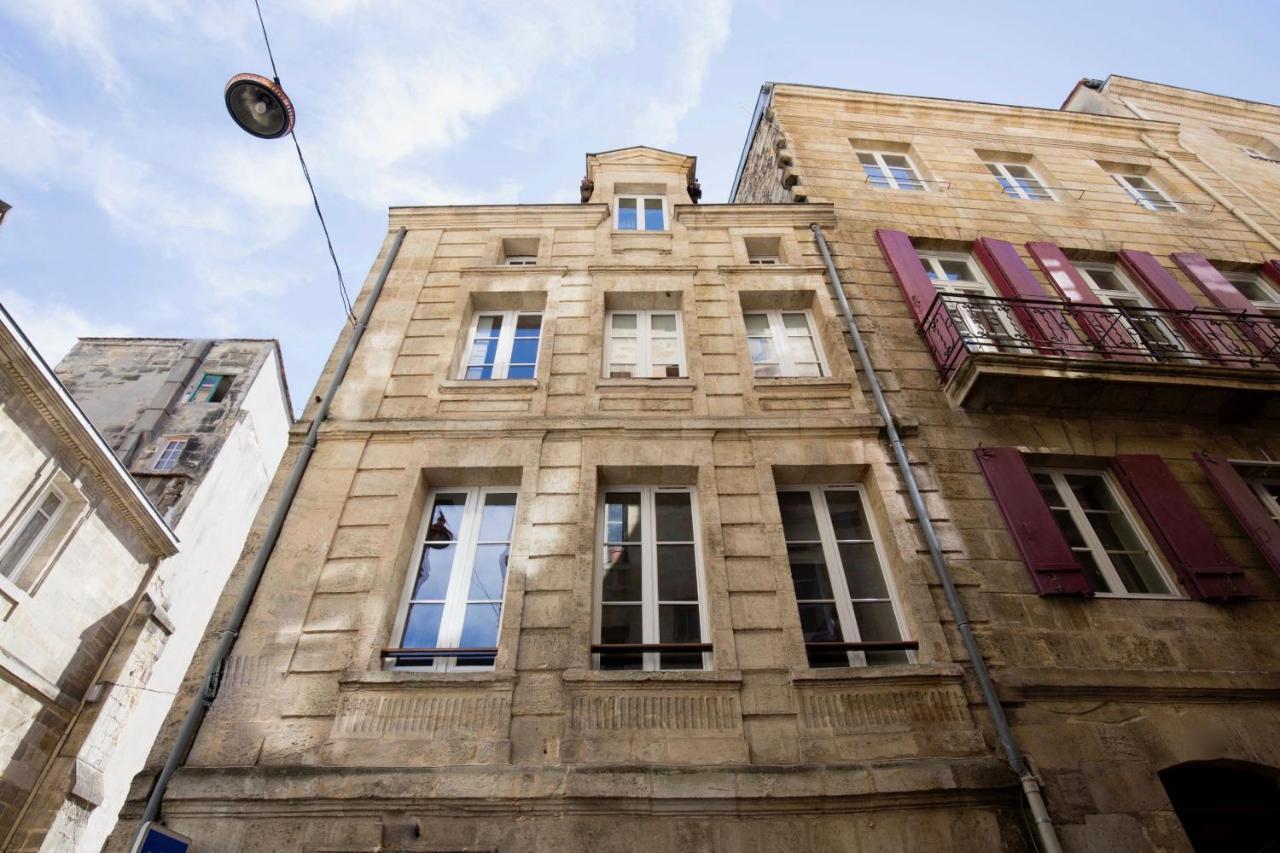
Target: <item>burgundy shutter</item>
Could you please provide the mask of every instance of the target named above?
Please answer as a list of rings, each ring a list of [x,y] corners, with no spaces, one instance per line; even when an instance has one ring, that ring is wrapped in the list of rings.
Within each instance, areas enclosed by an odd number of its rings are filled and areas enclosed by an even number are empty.
[[[1160,307],[1171,310],[1188,312],[1201,308],[1192,297],[1150,253],[1125,249],[1118,253],[1121,262]],[[1223,340],[1211,321],[1189,317],[1173,319],[1174,324],[1193,346],[1203,353],[1212,357],[1233,354],[1233,348]]]
[[[1233,563],[1162,459],[1157,454],[1118,455],[1112,459],[1112,468],[1150,531],[1178,573],[1188,594],[1197,599],[1230,599],[1250,597],[1256,594],[1239,567]]]
[[[878,228],[875,235],[883,255],[907,301],[909,307],[937,365],[948,376],[968,353],[951,316],[941,303],[935,304],[937,292],[907,234],[902,232]]]
[[[1202,255],[1195,253],[1175,253],[1170,256],[1193,283],[1197,285],[1215,305],[1225,311],[1247,315],[1236,321],[1224,318],[1222,322],[1229,323],[1257,347],[1260,352],[1274,361],[1280,361],[1280,331],[1253,302],[1247,298]]]
[[[1093,595],[1093,590],[1081,565],[1070,548],[1065,537],[1020,453],[1016,448],[979,448],[974,452],[979,465],[1028,570],[1036,590],[1041,595]]]
[[[1058,355],[1089,355],[1081,350],[1081,342],[1069,325],[1063,312],[1057,305],[1051,303],[1035,276],[1022,260],[1013,244],[1006,241],[980,236],[974,243],[975,255],[991,277],[1000,293],[1013,300],[1032,299],[1040,302],[1030,304],[1014,301],[1013,311],[1022,327],[1041,352]]]
[[[1276,284],[1280,284],[1280,260],[1274,259],[1263,262],[1261,270],[1263,275],[1269,278]]]
[[[1115,322],[1115,314],[1099,298],[1074,265],[1057,245],[1045,242],[1028,242],[1026,246],[1032,257],[1060,296],[1073,305],[1088,306],[1072,313],[1086,336],[1101,349],[1107,358],[1121,360],[1146,361],[1145,348],[1127,332],[1123,325]]]
[[[1205,472],[1214,488],[1260,551],[1269,566],[1280,576],[1280,525],[1273,518],[1246,481],[1229,462],[1206,452],[1197,452],[1195,457]]]

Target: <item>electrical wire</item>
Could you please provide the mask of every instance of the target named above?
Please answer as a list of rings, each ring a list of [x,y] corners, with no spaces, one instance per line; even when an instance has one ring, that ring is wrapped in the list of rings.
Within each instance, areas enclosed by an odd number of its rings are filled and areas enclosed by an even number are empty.
[[[352,326],[356,325],[354,310],[327,226],[307,164],[301,150],[295,131],[290,130],[290,136],[293,141],[302,170],[313,200],[313,204],[322,228],[328,249],[338,278],[339,292],[348,320]],[[280,86],[279,76],[261,9],[259,0],[254,0],[256,10],[272,70],[275,83]]]

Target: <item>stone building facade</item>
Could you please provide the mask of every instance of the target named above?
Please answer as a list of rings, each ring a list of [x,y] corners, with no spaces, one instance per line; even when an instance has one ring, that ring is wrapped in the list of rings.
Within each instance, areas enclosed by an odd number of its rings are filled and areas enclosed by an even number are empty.
[[[130,622],[111,658],[108,674],[68,689],[72,697],[87,702],[86,711],[72,720],[53,766],[29,800],[5,850],[98,851],[111,832],[132,780],[140,770],[237,559],[284,450],[293,414],[275,341],[82,338],[58,366],[57,375],[122,469],[178,537],[179,551],[156,564],[144,583],[146,611]],[[126,603],[138,584],[103,578],[100,593]],[[32,601],[56,613],[63,605],[54,592],[41,589]],[[65,628],[70,631],[102,604],[86,601]],[[102,663],[87,648],[80,651],[81,667],[92,668]],[[83,567],[65,573],[70,584],[97,570]]]
[[[153,587],[159,563],[177,551],[176,537],[6,311],[0,308],[0,529],[0,759],[0,834],[4,849],[23,849],[40,844],[41,836],[18,831],[19,820],[40,813],[37,794],[52,789],[69,808],[88,810],[103,799],[102,769],[96,752],[78,751],[76,733],[92,726],[108,708],[99,698],[131,677],[123,660],[139,637],[162,629],[164,619]]]
[[[1016,736],[1045,786],[1049,809],[1067,850],[1257,849],[1274,842],[1280,799],[1280,519],[1280,431],[1280,108],[1114,76],[1081,82],[1058,111],[786,85],[764,87],[732,197],[738,203],[800,200],[834,207],[836,225],[828,235],[846,290],[922,480]],[[964,662],[949,625],[942,660]]]

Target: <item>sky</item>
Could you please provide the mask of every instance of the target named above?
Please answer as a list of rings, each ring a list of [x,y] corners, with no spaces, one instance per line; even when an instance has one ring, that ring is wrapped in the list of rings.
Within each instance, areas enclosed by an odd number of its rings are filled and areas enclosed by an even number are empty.
[[[349,289],[358,291],[386,234],[388,205],[576,202],[585,153],[641,144],[697,155],[704,202],[725,202],[760,85],[772,81],[1056,108],[1078,79],[1118,74],[1273,103],[1280,101],[1274,34],[1280,27],[1280,3],[1270,2],[877,3],[780,0],[518,0],[260,0],[282,82],[298,110],[297,130]],[[306,399],[344,319],[335,275],[296,155],[288,140],[259,141],[238,129],[225,112],[221,91],[232,74],[271,71],[252,0],[0,0],[0,198],[14,206],[0,231],[0,298],[51,363],[61,358],[79,336],[278,337],[295,402]]]

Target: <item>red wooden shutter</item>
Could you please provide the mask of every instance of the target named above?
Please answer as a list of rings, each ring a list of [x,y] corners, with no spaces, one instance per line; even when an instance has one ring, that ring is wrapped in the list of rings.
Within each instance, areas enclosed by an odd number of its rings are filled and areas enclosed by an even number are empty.
[[[1045,242],[1030,242],[1026,245],[1032,257],[1060,296],[1073,305],[1096,306],[1097,310],[1087,307],[1072,313],[1087,337],[1102,350],[1107,358],[1119,360],[1146,361],[1145,349],[1141,343],[1133,338],[1109,311],[1074,265],[1057,245]]]
[[[1175,253],[1170,256],[1189,278],[1194,283],[1203,291],[1214,304],[1225,311],[1249,315],[1237,321],[1224,318],[1221,322],[1231,325],[1272,361],[1280,361],[1280,331],[1253,302],[1247,298],[1202,255],[1195,253]]]
[[[1205,472],[1214,488],[1260,551],[1269,566],[1280,576],[1280,525],[1275,521],[1249,485],[1230,462],[1206,452],[1197,452],[1195,457]]]
[[[1112,459],[1112,468],[1152,534],[1178,573],[1188,594],[1194,598],[1227,600],[1255,596],[1255,592],[1240,568],[1233,563],[1162,459],[1157,454],[1118,455]]]
[[[1171,310],[1189,312],[1201,308],[1192,297],[1150,253],[1128,249],[1118,252],[1122,264],[1138,281],[1159,306]],[[1212,357],[1233,354],[1234,348],[1221,339],[1221,334],[1209,320],[1190,317],[1174,319],[1174,324],[1196,349]]]
[[[1277,284],[1280,284],[1280,260],[1274,259],[1263,262],[1261,270],[1263,274]]]
[[[1013,302],[1013,310],[1021,325],[1041,352],[1058,355],[1074,354],[1078,357],[1090,355],[1082,349],[1080,340],[1071,328],[1062,310],[1050,302],[1047,295],[1031,271],[1022,260],[1013,244],[993,238],[979,237],[974,244],[975,255],[987,271],[1001,294],[1012,299],[1033,299],[1041,302],[1032,304]]]
[[[979,465],[1028,570],[1035,588],[1040,595],[1093,595],[1093,590],[1081,565],[1070,548],[1065,537],[1020,453],[1016,448],[979,448],[974,452]]]
[[[968,354],[952,317],[941,303],[935,304],[938,294],[911,242],[910,236],[903,232],[878,228],[874,233],[883,255],[904,295],[935,362],[945,375],[949,375]]]

